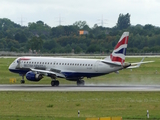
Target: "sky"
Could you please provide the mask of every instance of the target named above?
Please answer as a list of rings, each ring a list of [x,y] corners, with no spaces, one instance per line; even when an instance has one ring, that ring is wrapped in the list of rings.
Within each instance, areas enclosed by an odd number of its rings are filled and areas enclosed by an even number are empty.
[[[72,25],[77,21],[86,21],[88,25],[92,28],[94,24],[98,24],[99,26],[103,25],[105,27],[113,27],[116,25],[119,15],[120,14],[124,14],[124,15],[128,13],[132,16],[130,16],[130,21],[131,25],[135,25],[140,24],[142,25],[151,24],[155,26],[159,26],[160,28],[160,0],[0,0],[0,18],[7,18],[16,23],[20,24],[24,26],[27,26],[29,22],[35,22],[40,20],[44,22],[46,24],[52,27],[55,27],[61,24],[62,25]]]

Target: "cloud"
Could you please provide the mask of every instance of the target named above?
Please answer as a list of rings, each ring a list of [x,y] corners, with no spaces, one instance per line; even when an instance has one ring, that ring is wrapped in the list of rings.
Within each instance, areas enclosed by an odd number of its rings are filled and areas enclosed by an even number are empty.
[[[65,0],[13,0],[1,0],[0,9],[0,18],[8,18],[17,23],[20,23],[21,19],[21,15],[26,26],[29,22],[35,22],[39,20],[41,20],[51,26],[57,26],[59,23],[59,16],[61,16],[61,21],[62,25],[71,25],[75,22],[79,20],[86,20],[90,27],[94,27],[92,26],[97,23],[97,24],[101,22],[101,21],[97,19],[100,19],[103,17],[105,23],[107,23],[103,26],[107,26],[112,27],[116,25],[118,18],[118,17],[120,13],[124,14],[129,13],[131,16],[131,24],[136,25],[136,24],[140,24],[144,25],[147,24],[160,25],[159,23],[160,13],[159,9],[160,7],[160,1],[156,0],[82,0],[78,1],[72,0],[65,1]]]

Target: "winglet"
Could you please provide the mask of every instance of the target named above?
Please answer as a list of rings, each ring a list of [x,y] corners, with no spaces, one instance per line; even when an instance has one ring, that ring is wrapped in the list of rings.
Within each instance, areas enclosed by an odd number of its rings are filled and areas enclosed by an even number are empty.
[[[141,63],[140,61],[138,65],[137,63],[137,67],[141,67],[140,66],[142,63],[144,59],[144,56],[141,61]],[[131,63],[131,65],[132,65],[132,64]]]

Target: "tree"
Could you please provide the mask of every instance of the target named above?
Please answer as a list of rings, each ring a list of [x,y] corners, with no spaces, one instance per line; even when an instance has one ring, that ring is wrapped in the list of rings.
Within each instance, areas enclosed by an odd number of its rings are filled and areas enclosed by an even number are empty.
[[[100,49],[95,45],[97,44],[93,44],[89,46],[86,52],[89,53],[94,53],[98,51],[98,53]]]
[[[31,50],[36,50],[37,51],[42,49],[43,43],[42,39],[38,37],[33,37],[29,42],[29,48],[33,49]]]
[[[17,33],[15,36],[15,40],[16,40],[20,43],[26,42],[27,40],[27,39],[26,35],[22,32],[23,33]]]
[[[84,29],[85,25],[87,29],[88,27],[86,26],[88,26],[86,22],[87,21],[77,21],[72,25],[75,26],[76,26],[80,29]]]
[[[65,53],[71,53],[72,49],[70,45],[68,44],[67,44],[64,49],[65,51]]]
[[[74,50],[75,53],[80,53],[82,50],[78,45]]]
[[[117,24],[117,28],[121,30],[124,29],[128,28],[131,24],[130,23],[130,14],[129,13],[125,14],[127,15],[119,14],[119,16]]]
[[[46,41],[43,46],[44,49],[48,50],[52,50],[54,47],[54,50],[57,46],[57,44],[55,40],[53,38],[52,40]]]
[[[38,21],[35,23],[43,26],[44,26],[44,22],[42,21]]]
[[[3,50],[4,46],[3,43],[0,43],[0,50]]]

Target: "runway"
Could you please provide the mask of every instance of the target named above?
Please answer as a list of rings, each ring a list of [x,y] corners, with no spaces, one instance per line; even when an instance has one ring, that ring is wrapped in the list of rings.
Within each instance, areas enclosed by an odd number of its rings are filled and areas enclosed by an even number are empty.
[[[0,91],[160,91],[160,85],[87,85],[79,87],[75,85],[61,85],[57,87],[52,87],[49,85],[31,84],[33,85],[29,84],[23,84],[25,85],[17,84],[4,84],[0,85]]]

